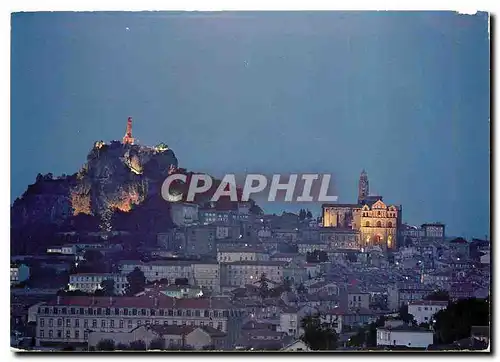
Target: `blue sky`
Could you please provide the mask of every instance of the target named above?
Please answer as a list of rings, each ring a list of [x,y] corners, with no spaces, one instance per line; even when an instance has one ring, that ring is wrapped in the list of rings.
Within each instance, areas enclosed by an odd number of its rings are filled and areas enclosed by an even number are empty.
[[[217,174],[225,172],[326,172],[334,175],[340,203],[354,202],[357,195],[357,181],[363,167],[368,173],[372,192],[383,195],[386,202],[404,205],[404,221],[414,224],[436,221],[446,222],[449,234],[482,237],[489,232],[489,67],[489,43],[487,14],[461,15],[449,12],[269,13],[19,13],[12,16],[11,101],[11,198],[18,197],[35,178],[37,173],[70,174],[78,170],[95,140],[122,139],[128,115],[134,117],[134,135],[143,144],[153,145],[163,141],[174,150],[182,167]],[[266,210],[278,212],[278,205],[266,205]]]

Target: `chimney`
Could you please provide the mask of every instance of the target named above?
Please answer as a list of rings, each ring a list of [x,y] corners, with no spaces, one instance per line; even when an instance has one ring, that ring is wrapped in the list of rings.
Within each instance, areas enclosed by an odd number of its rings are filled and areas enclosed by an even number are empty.
[[[57,299],[57,305],[60,305],[61,299],[61,298],[58,294]]]
[[[156,296],[154,299],[154,307],[158,307],[158,299]]]

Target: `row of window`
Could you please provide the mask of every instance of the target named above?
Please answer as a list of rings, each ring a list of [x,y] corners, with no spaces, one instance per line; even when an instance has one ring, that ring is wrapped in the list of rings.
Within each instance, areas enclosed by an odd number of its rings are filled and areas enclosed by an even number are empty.
[[[116,282],[122,282],[126,281],[126,276],[75,276],[70,276],[70,280],[73,282],[79,281],[92,282],[102,282],[103,280],[110,279],[114,280]]]
[[[61,339],[62,337],[62,330],[57,330],[56,333],[56,337],[54,337],[54,331],[52,330],[48,330],[48,337],[49,339],[56,338]],[[73,335],[75,339],[79,339],[80,337],[80,332],[79,330],[75,330]],[[71,331],[66,329],[65,338],[68,339],[72,338],[71,335]],[[45,331],[40,329],[39,334],[39,338],[46,338],[45,335]],[[88,331],[84,331],[84,340],[88,340]]]
[[[102,283],[69,283],[72,284],[75,288],[80,289],[95,289],[102,285],[100,284]],[[122,283],[124,284],[118,283],[116,283],[115,286],[116,289],[122,289],[126,288],[127,284],[128,283]]]
[[[111,319],[108,324],[106,319],[101,319],[100,327],[97,319],[92,319],[90,324],[91,328],[125,328],[125,320],[119,320],[117,325],[115,325],[115,320]],[[143,324],[148,325],[153,324],[157,325],[161,324],[159,320],[145,320]],[[204,326],[204,321],[191,321],[188,323],[192,326],[198,325]],[[89,328],[89,319],[83,319],[83,328]],[[129,329],[133,328],[133,320],[127,320],[127,328]],[[40,324],[40,328],[45,328],[45,319],[40,318],[39,322]],[[51,317],[48,320],[48,327],[54,327],[54,321]],[[74,328],[80,328],[80,320],[74,320]],[[63,327],[62,319],[59,318],[57,321],[57,327]],[[222,330],[223,326],[223,322],[217,322],[217,329]],[[71,329],[71,320],[66,320],[66,327]],[[136,325],[138,326],[142,325],[143,320],[136,320]],[[178,321],[174,320],[171,325],[178,326]],[[187,321],[182,321],[180,325],[182,324],[183,326],[187,325]],[[214,324],[212,321],[207,324],[213,328]],[[169,325],[169,321],[163,321],[163,325]],[[42,333],[42,330],[39,332]]]
[[[375,225],[377,227],[382,227],[382,225],[381,221],[377,221]],[[387,225],[388,228],[392,228],[393,226],[392,222],[388,222]],[[365,227],[370,227],[370,225],[371,225],[369,221],[366,221],[365,223]]]
[[[229,317],[229,311],[209,310],[203,310],[197,309],[193,310],[187,309],[179,309],[175,310],[169,309],[148,309],[144,308],[140,309],[134,308],[94,308],[90,307],[86,308],[75,308],[73,307],[69,308],[63,307],[61,308],[39,307],[38,313],[51,314],[72,315],[76,314],[83,315],[140,315],[147,316],[145,315],[153,316],[157,315],[162,316],[202,316],[207,317],[211,316],[216,317]]]

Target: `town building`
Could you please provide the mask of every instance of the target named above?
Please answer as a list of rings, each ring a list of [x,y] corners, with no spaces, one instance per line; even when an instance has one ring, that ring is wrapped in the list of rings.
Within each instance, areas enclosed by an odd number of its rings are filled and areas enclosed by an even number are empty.
[[[323,227],[328,228],[352,229],[360,232],[360,240],[361,246],[379,245],[385,249],[395,249],[397,246],[402,215],[402,210],[401,206],[387,205],[383,202],[382,196],[370,195],[367,173],[363,170],[359,180],[358,191],[358,204],[325,204],[322,206],[323,210]]]
[[[121,274],[126,275],[130,274],[135,268],[139,268],[144,274],[147,282],[158,281],[162,279],[167,279],[170,283],[174,284],[176,278],[184,278],[188,280],[189,284],[194,284],[192,261],[174,260],[157,260],[148,262],[144,262],[139,260],[131,261],[124,260],[119,262],[119,267]]]
[[[377,328],[377,346],[387,346],[400,347],[402,346],[412,348],[426,348],[433,343],[433,332],[429,330],[416,327],[403,326],[393,327],[395,328],[385,327],[381,327]]]
[[[220,262],[229,263],[237,261],[268,261],[270,257],[268,252],[263,248],[251,246],[249,247],[242,246],[238,247],[224,246],[218,246],[217,251],[217,261]]]
[[[198,204],[193,203],[181,202],[174,202],[170,204],[170,211],[172,220],[175,225],[180,226],[186,226],[191,225],[198,222]]]
[[[104,273],[79,273],[70,275],[69,279],[68,288],[70,291],[79,290],[89,293],[93,293],[97,290],[102,288],[102,282],[106,280],[114,280],[114,294],[121,295],[125,294],[128,285],[127,276],[122,274]]]
[[[229,285],[239,287],[249,284],[253,284],[259,281],[264,274],[266,278],[275,283],[282,283],[284,278],[283,274],[286,262],[274,261],[237,261],[230,263],[221,263],[221,276],[224,281],[223,285]]]
[[[422,223],[421,228],[423,232],[423,237],[427,240],[440,241],[444,241],[445,239],[445,225],[441,223],[437,222],[435,223],[429,223],[423,224]]]
[[[320,242],[326,244],[329,249],[345,249],[360,250],[360,232],[351,228],[341,229],[343,228],[321,228],[319,232],[319,238]]]
[[[302,241],[297,243],[298,251],[300,254],[304,254],[311,253],[315,251],[327,251],[329,248],[328,244],[323,243],[319,241]]]
[[[208,326],[154,325],[141,325],[128,332],[104,332],[98,331],[90,333],[88,341],[89,348],[96,348],[101,340],[112,340],[115,344],[115,349],[121,345],[129,346],[134,342],[143,341],[148,348],[152,341],[163,340],[166,349],[186,349],[199,350],[208,349],[223,350],[227,348],[226,341],[226,334],[214,328]]]
[[[220,293],[220,264],[213,262],[197,262],[192,264],[193,276],[194,280],[194,284],[202,287],[208,290],[216,293]]]
[[[184,299],[177,299],[159,295],[154,298],[145,295],[137,297],[91,297],[85,296],[59,297],[38,308],[36,334],[36,346],[46,345],[81,344],[87,344],[90,332],[129,332],[138,327],[146,325],[212,327],[228,335],[229,342],[233,341],[239,336],[244,315],[243,311],[224,300],[208,298]]]
[[[424,300],[420,301],[416,301],[408,303],[408,313],[413,315],[415,320],[416,320],[417,324],[426,323],[431,323],[435,314],[440,311],[447,308],[448,302],[446,301],[441,301]]]
[[[16,285],[25,281],[29,279],[30,275],[30,269],[27,265],[23,264],[11,264],[10,269],[10,284],[12,285]]]

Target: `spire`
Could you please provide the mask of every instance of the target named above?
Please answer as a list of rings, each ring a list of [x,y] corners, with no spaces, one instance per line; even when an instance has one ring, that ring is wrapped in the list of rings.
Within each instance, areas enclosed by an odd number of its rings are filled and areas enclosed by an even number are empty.
[[[363,204],[366,198],[369,194],[369,183],[367,174],[365,170],[366,169],[363,169],[360,176],[359,180],[358,189],[358,204]]]

